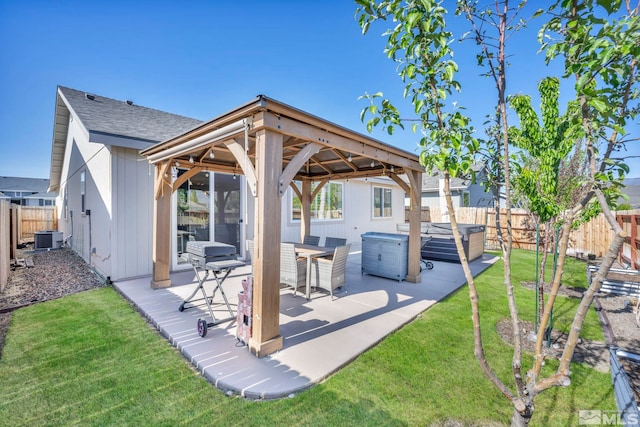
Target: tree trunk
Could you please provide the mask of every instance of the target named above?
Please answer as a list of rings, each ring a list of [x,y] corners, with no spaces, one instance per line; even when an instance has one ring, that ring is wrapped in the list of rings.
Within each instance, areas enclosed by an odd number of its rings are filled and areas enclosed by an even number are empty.
[[[545,306],[544,297],[544,288],[545,280],[546,264],[548,256],[549,242],[549,237],[548,233],[550,222],[546,222],[545,225],[543,239],[543,248],[541,262],[539,268],[539,281],[537,285],[538,287],[538,324],[542,318],[544,314],[544,304]],[[536,333],[538,332],[536,329]]]
[[[498,377],[491,368],[485,356],[482,339],[480,323],[479,299],[473,276],[470,269],[468,260],[465,254],[462,239],[458,230],[458,225],[450,189],[450,176],[448,171],[444,171],[444,189],[445,197],[450,214],[450,220],[453,234],[458,254],[469,289],[469,294],[472,311],[472,318],[474,334],[474,354],[480,365],[481,369],[485,375],[503,395],[509,399],[515,407],[525,408],[521,402]],[[517,357],[514,357],[514,361],[520,362],[520,342],[519,327],[514,328],[514,352]],[[520,364],[518,363],[514,368],[519,373]]]
[[[514,410],[511,421],[511,426],[516,427],[527,427],[533,415],[533,406],[529,406],[531,407],[527,407],[527,410],[524,415],[514,408]]]

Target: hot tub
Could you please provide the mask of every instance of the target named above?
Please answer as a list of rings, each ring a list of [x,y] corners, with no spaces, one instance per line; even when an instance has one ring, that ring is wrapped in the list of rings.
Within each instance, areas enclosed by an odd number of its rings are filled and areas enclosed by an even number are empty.
[[[425,242],[422,246],[421,253],[423,259],[460,262],[456,247],[452,229],[450,223],[437,223],[423,222],[421,225],[421,234],[424,238]],[[485,226],[477,224],[458,224],[458,229],[462,239],[466,258],[471,261],[481,257],[484,251],[484,238]],[[409,224],[398,224],[397,231],[409,233]]]

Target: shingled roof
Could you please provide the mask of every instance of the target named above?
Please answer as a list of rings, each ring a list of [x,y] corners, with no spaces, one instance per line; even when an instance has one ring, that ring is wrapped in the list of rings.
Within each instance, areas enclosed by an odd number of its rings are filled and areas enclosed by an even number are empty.
[[[54,130],[52,148],[50,178],[50,191],[57,191],[59,186],[70,118],[75,117],[89,133],[89,141],[112,146],[117,146],[141,150],[185,132],[201,124],[200,120],[174,114],[137,105],[130,101],[117,100],[62,86],[57,87]]]
[[[154,143],[160,142],[182,133],[202,123],[202,121],[154,109],[136,105],[130,101],[121,101],[65,87],[59,87],[60,92],[68,102],[70,107],[81,121],[85,128],[90,132],[128,137],[148,141]]]
[[[0,191],[9,191],[16,192],[16,191],[32,193],[37,193],[46,192],[49,185],[49,180],[40,178],[11,177],[0,176]]]

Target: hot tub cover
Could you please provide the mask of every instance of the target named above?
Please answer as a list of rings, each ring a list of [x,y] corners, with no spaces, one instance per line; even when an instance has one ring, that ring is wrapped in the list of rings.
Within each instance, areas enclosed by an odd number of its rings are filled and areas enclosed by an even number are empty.
[[[421,234],[445,236],[452,236],[453,234],[450,223],[441,223],[421,222]],[[458,224],[458,228],[461,235],[466,240],[470,234],[485,231],[485,226],[478,224]],[[409,232],[409,224],[398,224],[397,228],[398,231]]]

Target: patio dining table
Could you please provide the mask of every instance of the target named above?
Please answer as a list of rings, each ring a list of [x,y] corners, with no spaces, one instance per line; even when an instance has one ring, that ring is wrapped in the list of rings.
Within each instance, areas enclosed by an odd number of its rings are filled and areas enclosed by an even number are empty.
[[[295,247],[296,255],[307,258],[306,286],[306,290],[305,295],[307,300],[311,299],[310,298],[311,288],[311,271],[312,259],[317,257],[321,257],[331,255],[334,253],[335,248],[326,247],[293,242]]]

